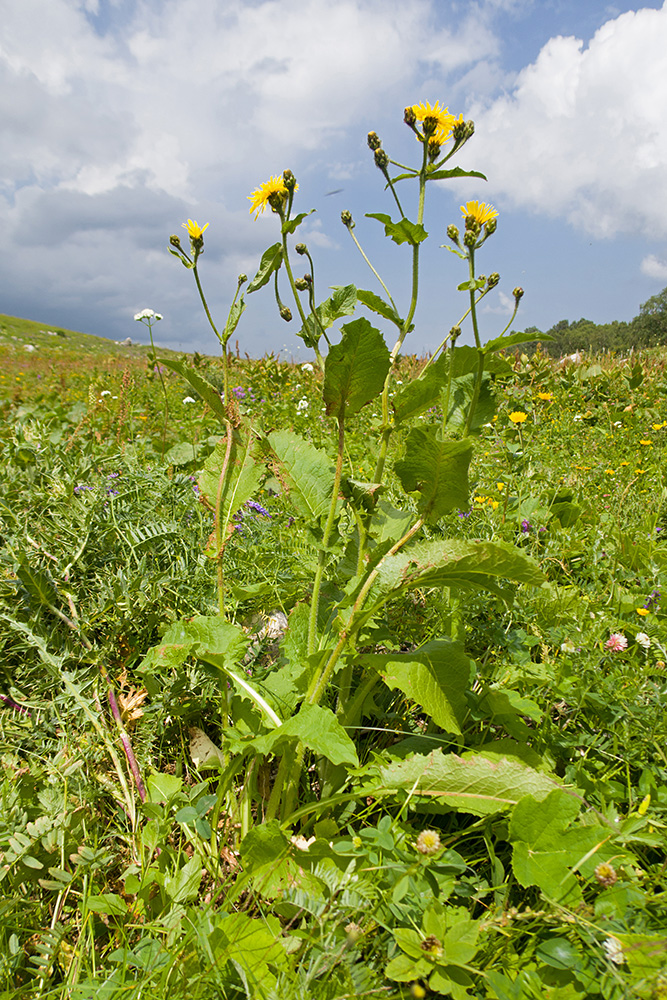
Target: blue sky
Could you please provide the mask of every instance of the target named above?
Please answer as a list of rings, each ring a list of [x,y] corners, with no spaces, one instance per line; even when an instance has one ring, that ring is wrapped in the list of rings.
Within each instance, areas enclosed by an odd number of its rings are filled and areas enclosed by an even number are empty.
[[[535,0],[57,0],[0,0],[0,218],[5,246],[0,258],[0,311],[117,339],[145,339],[133,315],[147,306],[163,314],[156,340],[172,348],[216,352],[217,345],[199,310],[192,278],[166,250],[167,240],[187,217],[210,223],[200,270],[215,315],[222,323],[240,271],[253,275],[263,249],[277,239],[276,216],[250,217],[247,195],[263,181],[289,166],[299,178],[298,210],[316,209],[299,231],[315,258],[318,298],[324,298],[331,283],[379,289],[341,225],[340,211],[349,208],[357,222],[356,233],[402,307],[406,302],[409,253],[383,240],[381,227],[363,213],[395,211],[365,143],[368,130],[376,130],[392,158],[413,162],[418,146],[402,120],[405,104],[437,100],[476,122],[476,133],[456,162],[486,174],[488,180],[429,185],[420,306],[408,348],[420,353],[434,348],[463,311],[460,262],[444,250],[446,225],[460,219],[459,204],[473,198],[490,202],[500,211],[498,231],[480,252],[479,269],[501,273],[500,288],[486,299],[483,334],[491,339],[506,325],[513,286],[526,289],[515,328],[547,328],[560,319],[628,320],[667,283],[667,5]],[[307,358],[292,325],[280,320],[269,290],[252,295],[238,331],[241,350],[254,355],[280,350]],[[414,194],[405,190],[406,215],[415,217]]]

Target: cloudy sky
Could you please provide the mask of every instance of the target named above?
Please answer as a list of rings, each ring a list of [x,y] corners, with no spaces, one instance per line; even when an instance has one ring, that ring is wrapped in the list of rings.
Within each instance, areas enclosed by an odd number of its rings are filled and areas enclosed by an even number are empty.
[[[192,277],[166,250],[168,239],[188,217],[209,225],[200,271],[213,311],[222,324],[240,271],[253,275],[263,250],[277,239],[276,215],[250,216],[247,196],[261,183],[289,166],[299,179],[298,209],[316,209],[298,232],[315,257],[318,297],[325,297],[329,285],[350,283],[380,291],[340,222],[341,209],[352,211],[358,236],[400,304],[406,304],[409,252],[382,239],[382,227],[363,213],[395,211],[366,145],[366,132],[376,130],[391,158],[416,163],[419,146],[402,121],[405,104],[436,100],[476,122],[476,134],[460,155],[459,165],[484,172],[489,182],[461,180],[429,185],[422,293],[411,349],[420,352],[436,346],[463,310],[461,262],[441,248],[448,222],[459,222],[461,201],[474,198],[493,203],[500,213],[498,231],[480,253],[480,269],[501,272],[500,288],[486,299],[485,340],[504,328],[514,285],[527,291],[514,328],[547,328],[560,319],[631,319],[644,301],[667,284],[667,2],[606,3],[596,0],[215,0],[0,0],[0,312],[109,337],[144,339],[133,313],[147,307],[164,314],[155,339],[169,347],[216,352],[217,345],[200,312]],[[306,359],[293,327],[280,319],[268,288],[251,295],[238,332],[241,350],[256,355],[281,349]],[[415,217],[414,192],[404,189],[406,215]]]

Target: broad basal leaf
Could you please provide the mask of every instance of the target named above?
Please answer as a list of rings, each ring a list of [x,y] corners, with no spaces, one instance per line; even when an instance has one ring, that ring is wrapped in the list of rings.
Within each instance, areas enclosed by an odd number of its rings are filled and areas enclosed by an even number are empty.
[[[390,365],[390,353],[380,332],[363,317],[342,326],[342,338],[340,343],[331,347],[326,358],[323,394],[327,414],[343,419],[356,413],[365,405],[381,393]]]
[[[467,709],[466,692],[470,686],[474,664],[465,654],[463,644],[449,639],[440,639],[428,643],[413,652],[401,654],[374,654],[362,655],[358,661],[362,667],[373,669],[380,673],[388,687],[402,691],[407,697],[421,706],[437,725],[447,732],[459,734]]]
[[[295,510],[299,515],[309,519],[317,519],[328,511],[330,506],[334,479],[335,467],[326,454],[292,431],[282,430],[272,432],[264,440],[264,445],[277,464],[276,474],[290,498]]]
[[[472,455],[472,444],[469,439],[459,440],[441,440],[440,427],[411,428],[405,443],[405,456],[395,463],[395,470],[406,493],[419,492],[418,510],[428,523],[435,523],[446,513],[455,509],[465,510],[468,506],[468,470]]]
[[[554,780],[516,761],[505,760],[493,761],[474,755],[468,755],[464,758],[454,754],[445,754],[439,749],[425,756],[419,755],[403,761],[393,763],[380,769],[381,788],[391,792],[400,790],[413,791],[413,795],[431,797],[457,810],[480,816],[488,815],[511,808],[530,793],[536,800],[544,799],[554,788]]]

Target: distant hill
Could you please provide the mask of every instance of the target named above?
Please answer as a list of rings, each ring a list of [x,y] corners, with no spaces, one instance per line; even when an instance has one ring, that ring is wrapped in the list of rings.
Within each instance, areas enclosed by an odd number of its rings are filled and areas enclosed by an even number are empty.
[[[16,347],[30,354],[29,348],[34,347],[36,351],[47,349],[64,355],[84,352],[88,355],[116,355],[125,356],[129,353],[136,356],[146,354],[150,349],[150,345],[133,344],[129,347],[106,338],[70,330],[41,322],[0,314],[0,350]],[[181,354],[160,346],[157,342],[156,347],[162,354]]]

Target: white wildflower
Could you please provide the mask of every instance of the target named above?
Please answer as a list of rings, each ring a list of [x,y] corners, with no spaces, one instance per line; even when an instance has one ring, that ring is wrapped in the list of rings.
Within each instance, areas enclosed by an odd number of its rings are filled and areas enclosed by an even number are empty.
[[[196,402],[194,398],[190,396],[187,396],[183,398],[182,402],[185,404],[195,403]]]
[[[146,308],[134,315],[134,321],[141,321],[145,319],[159,321],[164,317],[160,314],[155,312],[151,309]]]
[[[109,396],[111,395],[111,391],[109,390],[103,390],[100,395],[103,397]]]
[[[621,942],[616,937],[608,937],[603,943],[603,948],[606,954],[607,959],[617,965],[622,965],[625,961],[625,957],[622,948]]]
[[[560,646],[561,651],[570,653],[575,652],[576,649],[575,645],[571,639],[567,638]]]
[[[310,363],[306,362],[301,365],[301,368],[303,371],[310,372],[314,371],[314,366]]]
[[[651,639],[647,634],[643,632],[638,632],[635,637],[636,642],[640,645],[645,649],[649,649],[651,644]]]
[[[307,410],[309,406],[309,402],[305,397],[298,401],[296,408],[299,412]]]

